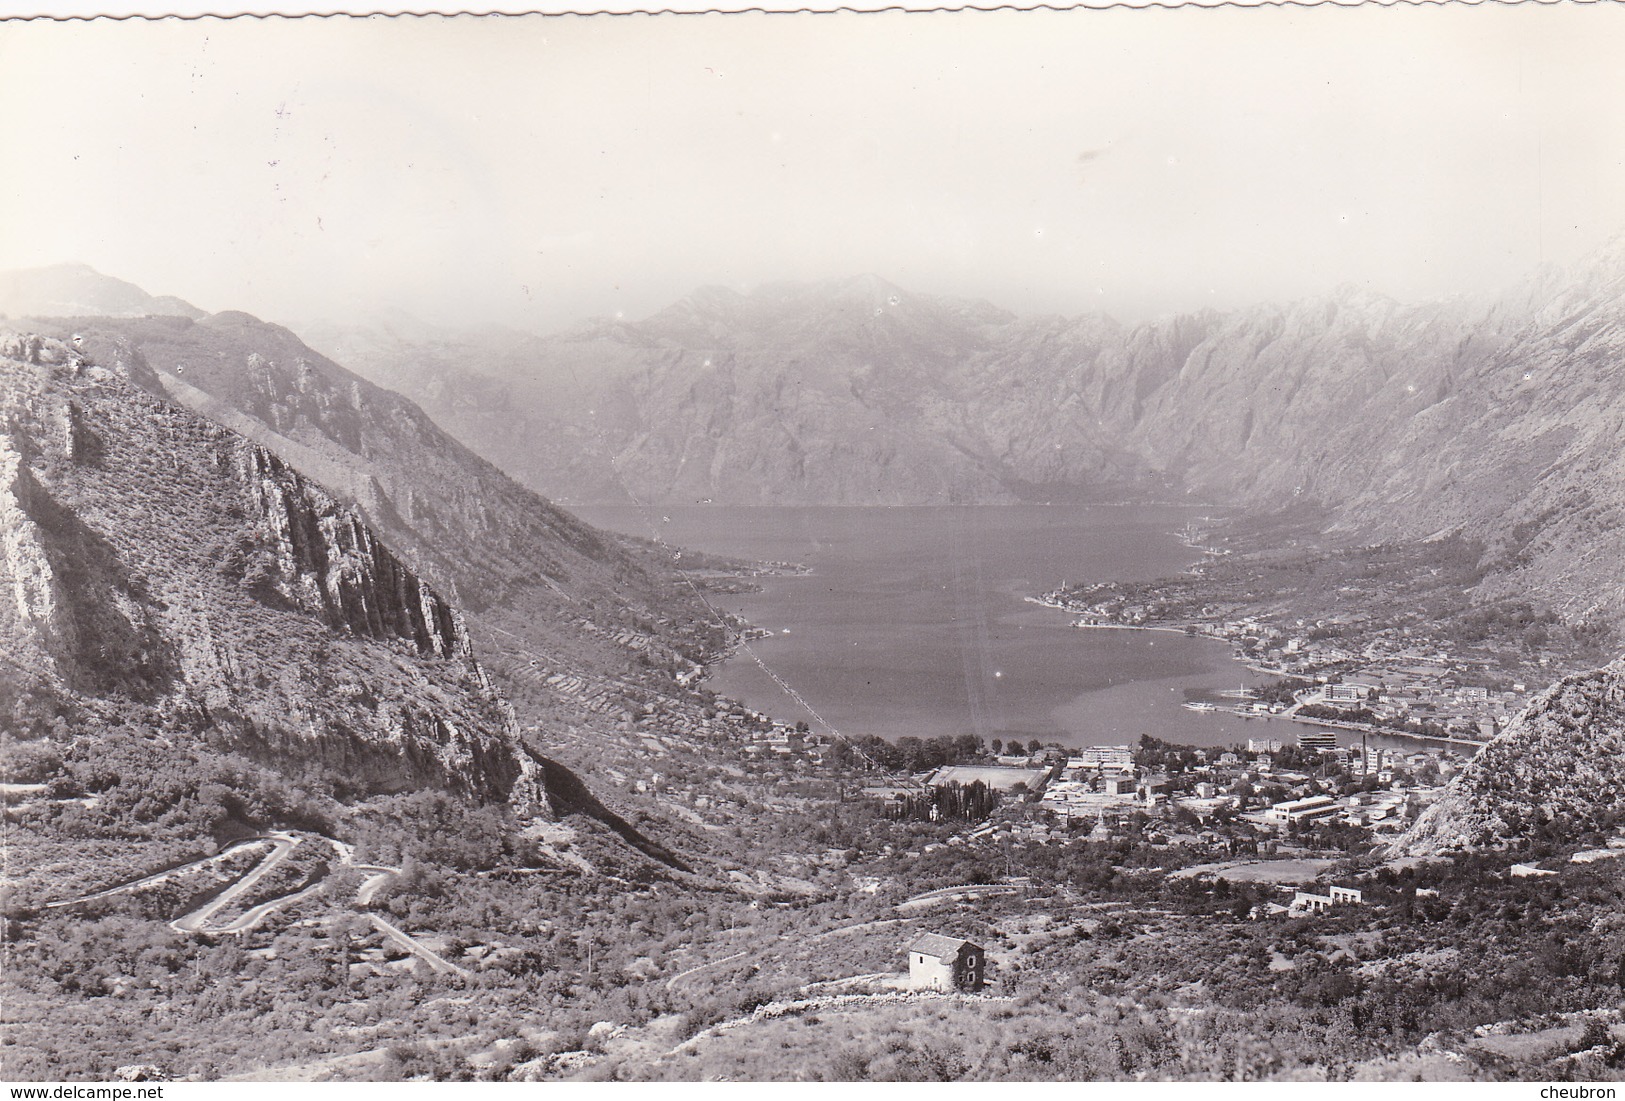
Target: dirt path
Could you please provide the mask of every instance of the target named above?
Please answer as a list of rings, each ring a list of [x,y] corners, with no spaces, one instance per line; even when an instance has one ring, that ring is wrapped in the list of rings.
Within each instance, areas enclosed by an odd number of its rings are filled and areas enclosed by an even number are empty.
[[[937,889],[919,894],[896,905],[894,909],[901,912],[908,908],[922,908],[938,901],[953,901],[966,900],[993,894],[1007,894],[1016,892],[1021,888],[1011,885],[965,885]]]
[[[435,971],[443,973],[453,973],[467,977],[471,974],[465,969],[444,959],[407,933],[376,914],[369,913],[365,915],[377,930],[404,950],[423,960]]]
[[[208,931],[219,934],[240,934],[250,931],[275,912],[322,890],[325,885],[325,880],[319,880],[294,893],[277,897],[250,909],[233,922]]]
[[[0,797],[7,797],[15,795],[25,795],[40,794],[48,790],[48,785],[44,783],[11,783],[0,783]]]
[[[673,990],[678,982],[688,977],[711,968],[742,958],[748,954],[746,951],[741,951],[717,960],[698,965],[669,978],[665,984],[668,991]]]
[[[403,873],[401,867],[359,863],[354,860],[354,847],[344,842],[331,838],[324,838],[334,849],[339,858],[340,865],[353,870],[374,873],[357,890],[355,901],[358,906],[365,907],[370,905],[378,890],[391,879]]]
[[[355,869],[375,871],[377,873],[370,877],[358,888],[355,900],[356,904],[363,907],[369,906],[377,892],[386,883],[400,873],[400,869],[373,865],[352,865]]]
[[[875,919],[868,922],[833,929],[815,935],[807,939],[807,944],[827,938],[870,930],[903,923],[909,919],[904,918]]]
[[[359,863],[354,860],[354,846],[332,838],[323,838],[333,847],[343,868],[374,873],[365,880],[357,890],[354,903],[361,908],[369,907],[376,894],[388,881],[401,874],[401,867]],[[421,959],[437,972],[470,976],[469,971],[443,958],[411,935],[377,914],[369,913],[364,914],[375,929],[402,949]]]

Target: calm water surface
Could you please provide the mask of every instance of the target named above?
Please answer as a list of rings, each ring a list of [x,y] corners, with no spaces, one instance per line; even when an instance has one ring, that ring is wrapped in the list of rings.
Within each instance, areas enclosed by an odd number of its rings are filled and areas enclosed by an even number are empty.
[[[1256,737],[1296,738],[1293,723],[1198,714],[1180,706],[1252,680],[1223,643],[1164,632],[1073,629],[1065,614],[1024,601],[1067,580],[1138,580],[1178,573],[1194,559],[1173,534],[1197,512],[1175,506],[1035,506],[904,508],[741,508],[710,506],[643,511],[633,508],[582,508],[581,516],[601,526],[724,555],[806,564],[811,576],[765,578],[763,592],[722,599],[721,603],[774,635],[752,644],[755,653],[843,734],[885,736],[975,733],[985,738],[1040,737],[1076,745],[1130,743],[1144,733],[1185,744],[1221,746]],[[716,690],[782,720],[812,719],[747,654],[728,661],[709,682]]]

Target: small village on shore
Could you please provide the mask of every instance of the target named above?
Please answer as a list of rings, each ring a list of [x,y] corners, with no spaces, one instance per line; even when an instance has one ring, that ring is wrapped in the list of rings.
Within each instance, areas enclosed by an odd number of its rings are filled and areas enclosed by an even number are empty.
[[[1392,738],[1421,738],[1476,749],[1500,732],[1528,704],[1532,685],[1547,684],[1585,640],[1563,635],[1548,615],[1518,604],[1489,609],[1460,606],[1457,580],[1468,554],[1459,548],[1362,547],[1335,553],[1302,549],[1295,558],[1261,564],[1191,524],[1180,534],[1184,543],[1203,557],[1183,575],[1152,582],[1069,583],[1029,600],[1071,615],[1076,629],[1119,628],[1171,631],[1225,642],[1252,677],[1279,679],[1224,695],[1231,698],[1190,701],[1193,710],[1223,711],[1246,717],[1278,717]],[[1436,558],[1393,568],[1392,555],[1435,554]],[[1392,592],[1395,576],[1413,579],[1405,592]]]

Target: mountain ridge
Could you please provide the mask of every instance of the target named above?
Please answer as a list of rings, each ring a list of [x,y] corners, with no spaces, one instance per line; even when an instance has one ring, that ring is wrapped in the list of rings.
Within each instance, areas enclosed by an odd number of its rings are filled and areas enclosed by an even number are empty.
[[[438,419],[527,484],[566,501],[765,504],[951,504],[1182,494],[1190,499],[1265,512],[1311,501],[1329,509],[1332,535],[1364,541],[1464,533],[1490,547],[1488,595],[1533,591],[1571,618],[1625,616],[1625,596],[1603,560],[1625,553],[1625,465],[1615,397],[1625,379],[1625,236],[1576,266],[1542,269],[1498,296],[1406,304],[1355,284],[1297,302],[1177,315],[1126,326],[1104,317],[1018,317],[987,305],[909,294],[877,279],[697,292],[646,319],[485,346],[476,334],[446,335],[429,358],[382,334],[328,329],[311,334],[359,370],[418,399]]]
[[[148,394],[64,342],[9,335],[0,340],[7,432],[0,453],[6,538],[0,550],[8,576],[25,579],[0,624],[12,650],[7,695],[42,688],[70,707],[132,712],[159,728],[186,732],[295,776],[318,778],[339,792],[360,795],[435,787],[483,801],[510,802],[521,814],[548,812],[535,759],[519,744],[511,712],[476,660],[457,612],[374,538],[357,517],[262,448]]]

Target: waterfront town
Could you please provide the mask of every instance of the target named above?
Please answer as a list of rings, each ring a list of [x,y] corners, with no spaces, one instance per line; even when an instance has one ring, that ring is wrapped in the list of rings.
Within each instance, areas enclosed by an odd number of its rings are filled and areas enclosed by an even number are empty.
[[[1447,739],[1476,747],[1494,736],[1527,705],[1532,688],[1547,684],[1560,669],[1588,664],[1594,640],[1585,628],[1563,627],[1552,614],[1513,599],[1479,607],[1465,603],[1462,589],[1477,567],[1470,549],[1447,544],[1417,547],[1369,546],[1332,553],[1308,549],[1266,560],[1210,544],[1192,528],[1185,541],[1205,556],[1184,575],[1146,583],[1069,584],[1030,600],[1070,614],[1077,629],[1130,628],[1175,631],[1225,642],[1253,676],[1281,678],[1248,698],[1191,702],[1194,709],[1226,709],[1245,715],[1271,714],[1369,733]]]
[[[536,667],[509,668],[591,711],[608,711],[618,720],[620,751],[605,753],[605,772],[628,792],[653,795],[695,826],[714,828],[743,801],[760,801],[765,782],[775,805],[790,807],[828,786],[889,815],[968,824],[939,844],[966,844],[1011,837],[1054,843],[1113,840],[1130,833],[1153,844],[1260,857],[1304,851],[1364,851],[1406,829],[1480,747],[1525,706],[1528,686],[1500,675],[1483,656],[1451,657],[1437,644],[1393,630],[1377,629],[1356,648],[1349,624],[1316,621],[1279,626],[1265,618],[1207,605],[1211,620],[1168,625],[1168,604],[1135,604],[1132,588],[1108,585],[1091,590],[1088,603],[1066,587],[1032,600],[1073,614],[1076,626],[1163,629],[1205,634],[1231,644],[1256,681],[1186,707],[1262,719],[1260,736],[1230,747],[1199,748],[1164,744],[1147,732],[1137,745],[1068,746],[1057,740],[984,740],[967,735],[885,741],[812,730],[806,722],[789,723],[712,693],[699,683],[703,668],[673,653],[645,653],[650,674],[694,686],[694,694],[670,695],[621,681],[601,683]],[[683,759],[699,750],[710,760],[701,785],[679,779],[696,773]],[[957,794],[974,789],[981,792],[971,813]],[[755,633],[740,623],[746,644]]]
[[[1477,744],[1416,738],[1412,749],[1367,745],[1363,731],[1344,732],[1302,720],[1286,728],[1299,733],[1250,738],[1234,747],[1200,748],[1166,744],[1146,734],[1137,745],[1067,747],[1055,741],[983,741],[968,735],[890,742],[846,738],[777,720],[736,702],[715,698],[713,707],[677,714],[655,706],[620,713],[624,750],[610,774],[629,791],[655,794],[697,825],[714,825],[739,800],[760,801],[764,782],[787,807],[801,802],[815,789],[834,784],[847,798],[901,819],[918,810],[929,821],[965,819],[966,830],[942,838],[949,845],[1012,838],[1057,843],[1113,840],[1131,832],[1155,845],[1210,849],[1222,855],[1287,855],[1297,851],[1357,851],[1404,830],[1469,760]],[[1302,699],[1266,700],[1261,692],[1236,693],[1235,707],[1299,713],[1320,703],[1341,704],[1345,693],[1370,693],[1365,685],[1337,683],[1303,691]],[[719,747],[732,762],[702,770],[705,784],[688,784],[682,759],[703,745],[712,762]],[[976,789],[989,793],[982,814],[950,811],[937,795]]]

